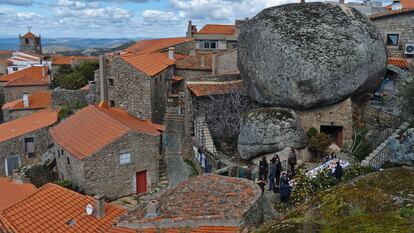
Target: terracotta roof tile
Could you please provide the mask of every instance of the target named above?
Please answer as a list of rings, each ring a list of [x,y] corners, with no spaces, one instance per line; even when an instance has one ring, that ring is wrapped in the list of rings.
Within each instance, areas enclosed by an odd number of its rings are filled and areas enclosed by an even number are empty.
[[[56,56],[52,56],[52,65],[71,65],[72,63],[72,61],[87,60],[95,60],[99,59],[97,57],[89,56],[70,56],[54,55]]]
[[[133,229],[121,227],[114,227],[116,226],[112,227],[105,232],[106,233],[138,233],[138,231]]]
[[[10,74],[5,75],[0,77],[0,82],[8,82],[4,85],[6,86],[17,86],[38,85],[48,85],[48,68],[46,67],[37,66],[33,66]]]
[[[222,94],[226,94],[236,90],[242,90],[245,88],[242,80],[236,80],[238,81],[216,82],[187,82],[187,86],[195,96],[199,97],[202,96],[217,95]]]
[[[236,226],[204,226],[194,227],[188,226],[190,227],[180,228],[174,228],[172,227],[159,229],[155,228],[145,228],[136,230],[127,228],[115,227],[114,227],[110,229],[106,232],[104,233],[156,233],[160,232],[165,233],[183,233],[181,232],[190,233],[239,233],[240,231],[240,227]]]
[[[185,80],[180,76],[173,76],[172,79],[172,84],[175,84],[183,80]]]
[[[58,121],[57,112],[58,111],[43,110],[32,114],[15,120],[0,124],[0,143],[11,139],[34,131],[51,125]]]
[[[200,54],[190,55],[182,59],[176,61],[176,67],[180,69],[196,69],[211,70],[212,68],[212,53],[198,53]],[[204,63],[203,65],[201,64]]]
[[[146,40],[142,40],[131,46],[126,49],[127,52],[136,53],[151,53],[159,51],[163,49],[167,49],[176,45],[191,41],[193,41],[194,40],[192,38],[180,37],[177,38],[166,38],[158,39]]]
[[[35,186],[31,184],[27,183],[20,183],[20,184],[15,182],[11,179],[6,177],[0,177],[0,215],[3,210],[4,210],[13,205],[21,201],[31,195],[37,190]]]
[[[29,107],[24,107],[22,99],[9,102],[5,104],[2,108],[3,109],[40,109],[51,108],[51,92],[49,91],[45,91],[43,92],[37,92],[30,96],[29,97]]]
[[[143,227],[146,223],[149,228],[153,227],[153,223],[161,222],[171,227],[179,227],[191,220],[200,220],[207,219],[212,223],[216,220],[220,220],[218,226],[222,226],[227,219],[237,226],[234,220],[241,220],[245,214],[259,199],[261,195],[260,189],[257,184],[249,180],[210,174],[206,174],[188,179],[179,184],[176,188],[168,190],[157,199],[160,204],[160,215],[154,218],[145,218],[146,209],[136,209],[131,211],[125,216],[120,219],[119,225],[132,223]]]
[[[89,90],[90,87],[89,84],[86,84],[86,85],[79,89],[82,90]]]
[[[34,38],[39,38],[39,37],[35,35],[31,32],[29,32],[27,33],[21,37],[24,38],[29,38],[27,39]]]
[[[49,183],[43,186],[35,193],[22,201],[10,207],[4,211],[2,215],[12,226],[13,232],[26,233],[63,232],[76,232],[89,233],[104,232],[114,224],[119,216],[125,213],[124,209],[105,203],[105,214],[100,220],[92,215],[88,216],[85,212],[85,208],[88,203],[94,205],[94,199],[89,196],[85,196],[54,184]],[[72,220],[73,226],[67,223]]]
[[[404,58],[400,58],[390,57],[388,60],[388,64],[391,64],[403,69],[405,69],[409,68],[409,64],[408,60]]]
[[[10,55],[11,56],[12,55],[14,51],[12,50],[0,50],[0,55]]]
[[[369,19],[374,20],[389,17],[397,15],[405,14],[409,13],[413,13],[414,11],[414,9],[412,8],[407,8],[405,9],[398,10],[392,11],[388,11],[382,12],[375,14],[369,16]]]
[[[160,131],[165,129],[163,126],[151,123],[150,121],[144,121],[133,117],[123,110],[112,108],[103,108],[91,105],[90,105],[71,116],[56,126],[50,129],[50,132],[55,141],[73,155],[79,159],[83,159],[101,149],[115,140],[129,132],[134,131],[154,135],[161,135]]]
[[[150,76],[153,76],[159,73],[170,66],[175,64],[175,60],[171,60],[164,56],[160,53],[140,54],[129,53],[125,53],[120,56],[121,59],[135,67],[137,69],[145,73]]]
[[[236,33],[235,26],[236,25],[230,25],[212,24],[206,24],[201,30],[194,34],[210,34],[229,35],[233,35]]]

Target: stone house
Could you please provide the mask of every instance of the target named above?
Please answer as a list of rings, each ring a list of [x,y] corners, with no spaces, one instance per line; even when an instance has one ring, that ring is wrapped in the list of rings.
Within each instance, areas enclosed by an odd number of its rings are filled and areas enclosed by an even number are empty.
[[[33,54],[42,54],[42,48],[41,37],[40,35],[38,36],[29,31],[29,32],[25,34],[22,37],[19,33],[20,47],[20,51]]]
[[[2,108],[3,116],[5,122],[20,118],[21,117],[29,115],[40,110],[49,109],[52,107],[51,93],[49,90],[44,92],[36,92],[32,95],[24,94],[22,99],[17,100],[6,103]]]
[[[35,163],[41,161],[44,153],[49,149],[52,142],[47,129],[58,121],[58,114],[56,111],[44,110],[32,114],[0,125],[0,176],[11,176],[14,170],[26,165]]]
[[[131,211],[125,216],[121,217],[115,228],[127,228],[140,232],[180,232],[180,230],[187,232],[242,232],[243,229],[248,229],[252,227],[256,227],[262,223],[264,218],[263,209],[263,202],[259,186],[255,183],[245,179],[241,179],[209,174],[205,174],[184,181],[175,188],[167,191],[160,196],[149,203],[145,209],[136,209]]]
[[[103,87],[108,93],[108,101],[110,107],[119,107],[124,109],[132,115],[141,119],[149,119],[156,123],[161,123],[163,122],[167,104],[167,94],[170,92],[172,79],[174,72],[176,61],[187,56],[194,47],[193,38],[167,38],[165,39],[147,40],[141,41],[127,49],[126,52],[114,58],[109,62],[102,58],[100,64],[100,71],[95,80],[97,85],[101,87],[98,91],[102,92]]]
[[[33,93],[43,91],[49,91],[49,82],[48,67],[42,66],[33,66],[10,74],[8,74],[0,77],[0,105],[3,105],[4,103],[20,99],[22,98],[24,94],[32,95]]]
[[[56,184],[49,183],[33,191],[32,190],[30,195],[26,195],[21,198],[15,203],[7,207],[0,215],[0,232],[17,232],[21,233],[38,232],[59,232],[63,233],[76,232],[88,233],[107,232],[121,215],[125,214],[126,210],[118,206],[106,203],[102,195],[93,197],[81,194],[65,188]],[[15,188],[15,193],[22,194],[28,193]],[[14,200],[13,196],[8,196],[5,200]]]
[[[57,163],[57,168],[60,179],[70,180],[82,190],[89,194],[102,194],[111,199],[133,194],[140,194],[152,190],[157,186],[159,178],[159,162],[161,151],[163,126],[155,124],[148,120],[140,120],[130,115],[125,111],[118,108],[108,108],[104,103],[98,106],[90,105],[76,113],[49,130],[54,141],[54,153]]]
[[[372,15],[369,17],[376,26],[379,31],[383,37],[387,46],[388,56],[391,57],[397,57],[414,58],[414,8],[403,8],[398,10],[390,10],[385,12]]]
[[[236,20],[234,25],[208,24],[205,25],[202,29],[198,31],[196,25],[193,25],[191,21],[188,22],[186,37],[195,39],[195,45],[197,50],[206,51],[216,51],[233,49],[237,48],[238,40],[238,36],[240,28],[244,21],[245,20]]]

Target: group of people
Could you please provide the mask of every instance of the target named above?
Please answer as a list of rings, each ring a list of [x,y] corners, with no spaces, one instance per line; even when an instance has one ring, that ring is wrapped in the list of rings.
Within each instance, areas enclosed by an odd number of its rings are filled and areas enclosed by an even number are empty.
[[[263,196],[265,190],[266,184],[269,183],[269,191],[278,192],[280,193],[280,197],[282,202],[287,202],[290,196],[291,190],[292,188],[289,181],[292,180],[295,174],[295,166],[297,163],[297,157],[295,151],[291,148],[288,159],[289,168],[286,172],[282,172],[282,165],[278,154],[275,154],[273,158],[270,161],[270,165],[267,161],[266,157],[263,157],[259,164],[259,174],[258,183],[261,188]]]

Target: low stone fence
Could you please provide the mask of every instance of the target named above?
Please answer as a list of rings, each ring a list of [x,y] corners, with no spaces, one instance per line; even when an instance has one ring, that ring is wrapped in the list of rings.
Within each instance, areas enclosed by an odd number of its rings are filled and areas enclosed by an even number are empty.
[[[72,105],[86,106],[87,104],[87,100],[88,90],[69,90],[57,88],[52,91],[52,104],[53,108],[56,108],[64,106],[73,107],[77,107]]]
[[[187,81],[191,81],[196,82],[194,81],[204,82],[208,81],[213,82],[217,82],[224,81],[222,82],[232,81],[241,80],[240,74],[223,74],[219,75],[213,75],[199,76],[185,77],[186,82]]]
[[[388,160],[389,160],[391,153],[390,154],[390,149],[388,145],[388,142],[392,139],[398,137],[400,133],[406,131],[409,126],[409,123],[405,122],[392,134],[382,143],[367,157],[362,161],[362,165],[375,167],[373,168],[378,169]]]

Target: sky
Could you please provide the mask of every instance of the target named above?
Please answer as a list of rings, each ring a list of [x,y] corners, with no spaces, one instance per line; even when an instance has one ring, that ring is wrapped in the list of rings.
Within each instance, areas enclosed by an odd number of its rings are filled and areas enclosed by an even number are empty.
[[[200,28],[206,23],[232,24],[235,19],[243,19],[247,17],[252,17],[265,8],[277,5],[296,2],[301,0],[0,0],[0,36],[15,36],[26,33],[29,26],[34,34],[40,34],[44,37],[54,38],[65,37],[102,38],[171,37],[184,36],[187,28],[188,20],[190,20]],[[387,4],[391,0],[380,0]],[[362,0],[352,0],[357,2]]]

